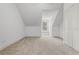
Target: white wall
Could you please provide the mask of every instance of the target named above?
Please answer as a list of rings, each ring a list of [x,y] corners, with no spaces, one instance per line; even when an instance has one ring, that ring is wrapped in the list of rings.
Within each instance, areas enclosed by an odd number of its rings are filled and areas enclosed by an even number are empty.
[[[64,6],[64,43],[70,46],[79,51],[79,4],[74,4],[70,6],[70,7],[66,9],[65,7],[69,6],[66,4]]]
[[[41,9],[42,11],[40,4],[38,3],[20,3],[15,5],[17,6],[17,7],[21,15],[25,25],[25,35],[26,37],[31,36],[29,37],[33,36],[36,37],[34,36],[38,37],[39,36],[40,38],[41,32],[41,21],[42,17],[42,13]]]
[[[61,4],[60,8],[57,10],[57,14],[55,18],[54,24],[52,26],[52,35],[55,36],[62,38],[63,38],[63,4]]]
[[[74,19],[74,13],[73,15],[74,9],[72,6],[71,8],[72,4],[71,3],[71,7],[70,5],[69,3],[69,8],[67,8],[68,4],[64,4],[64,42],[70,46],[73,47],[73,38],[74,40],[73,36],[74,38],[73,31],[73,19],[74,21],[73,17]]]
[[[55,34],[54,31],[52,30],[53,28],[53,26],[56,19],[57,13],[58,15],[58,10],[52,12],[52,17],[50,21],[49,22],[49,32],[51,33],[49,33],[52,38],[54,35]],[[53,36],[52,36],[52,35],[53,35]]]
[[[15,42],[19,40],[24,37],[24,25],[22,20],[15,5],[14,4],[10,4],[6,3],[4,4],[0,4],[0,50]]]
[[[40,35],[41,30],[40,32],[40,27],[36,26],[28,26],[26,27],[25,28],[25,36],[28,37],[40,37],[41,33]]]

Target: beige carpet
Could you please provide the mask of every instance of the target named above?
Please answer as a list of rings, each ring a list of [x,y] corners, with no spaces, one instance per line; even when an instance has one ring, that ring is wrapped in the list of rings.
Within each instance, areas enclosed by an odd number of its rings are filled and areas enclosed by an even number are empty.
[[[69,55],[74,54],[72,55],[76,54],[79,54],[78,52],[71,48],[66,45],[64,45],[60,39],[52,38],[53,39],[41,38],[23,38],[25,39],[21,40],[18,42],[6,48],[0,52],[1,55]]]

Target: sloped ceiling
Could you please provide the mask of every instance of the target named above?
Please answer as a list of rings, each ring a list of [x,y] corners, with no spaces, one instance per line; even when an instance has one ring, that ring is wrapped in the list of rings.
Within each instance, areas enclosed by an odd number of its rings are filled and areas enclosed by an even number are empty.
[[[39,4],[27,3],[20,3],[15,5],[17,6],[17,7],[23,19],[25,26],[40,26],[41,16],[41,11],[39,7]]]
[[[62,4],[58,3],[20,3],[16,4],[16,5],[19,11],[20,12],[25,24],[25,26],[41,26],[41,21],[43,12],[44,13],[48,13],[46,14],[51,13],[51,11],[57,10],[60,6]]]

